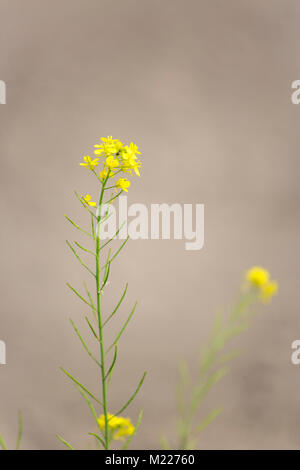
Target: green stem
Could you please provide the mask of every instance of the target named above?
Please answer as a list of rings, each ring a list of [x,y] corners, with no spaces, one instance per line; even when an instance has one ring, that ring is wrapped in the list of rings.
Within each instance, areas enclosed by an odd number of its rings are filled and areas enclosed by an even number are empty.
[[[103,199],[104,192],[106,183],[109,177],[109,171],[106,178],[103,182],[99,200],[97,218],[96,241],[96,280],[97,302],[97,316],[98,322],[99,336],[101,364],[101,372],[103,407],[103,412],[105,420],[105,425],[104,440],[106,451],[109,447],[109,438],[108,421],[107,398],[106,382],[105,377],[106,376],[105,369],[105,353],[103,341],[103,329],[101,313],[101,286],[100,271],[101,273],[100,264],[100,233],[101,211]]]

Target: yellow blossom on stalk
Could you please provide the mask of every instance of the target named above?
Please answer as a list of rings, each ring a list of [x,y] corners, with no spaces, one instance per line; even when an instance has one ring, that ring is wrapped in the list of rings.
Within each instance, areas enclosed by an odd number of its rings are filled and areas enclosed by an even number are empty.
[[[103,143],[101,144],[97,144],[94,146],[97,150],[94,150],[95,155],[105,156],[109,156],[114,154],[118,154],[123,147],[123,146],[122,142],[117,139],[113,139],[111,135],[106,138],[102,137],[101,139]]]
[[[273,296],[274,295],[277,293],[278,289],[278,285],[276,281],[272,281],[267,283],[261,287],[261,293],[260,297],[263,302],[269,302]]]
[[[124,191],[127,192],[128,192],[128,188],[130,187],[131,183],[130,181],[125,178],[121,178],[115,183],[115,187],[116,189],[119,188]]]
[[[124,146],[122,150],[122,156],[124,160],[130,159],[134,158],[135,160],[137,154],[141,154],[138,149],[138,146],[132,142],[131,142],[129,146]]]
[[[108,170],[107,169],[103,169],[100,173],[99,171],[99,176],[102,182],[103,181],[106,179],[108,172]],[[114,175],[114,173],[110,172],[109,177],[110,178],[112,178]]]
[[[83,166],[90,170],[94,170],[94,168],[98,165],[99,159],[97,158],[92,160],[90,156],[86,155],[88,156],[84,156],[83,159],[86,162],[84,163],[80,163],[80,166]]]
[[[251,286],[258,290],[260,295],[259,298],[264,302],[270,301],[273,296],[277,293],[278,289],[278,285],[276,281],[270,280],[270,276],[269,272],[265,269],[261,267],[256,266],[248,270],[246,274],[246,278],[250,286]]]
[[[139,169],[142,163],[138,160],[136,155],[140,153],[138,149],[138,146],[131,142],[129,146],[124,146],[121,153],[122,155],[122,162],[121,167],[124,172],[128,172],[132,174],[131,170],[134,170],[137,175],[140,176]]]
[[[113,414],[107,414],[108,422],[108,426],[112,439],[117,440],[124,440],[125,437],[129,437],[134,433],[135,429],[129,418],[125,418],[112,415]],[[105,417],[103,413],[99,418],[98,421],[99,428],[103,431],[105,430]]]
[[[134,170],[137,175],[140,176],[139,169],[141,166],[141,162],[133,157],[131,157],[131,158],[123,160],[121,167],[123,172],[130,172],[128,173],[132,174],[132,171],[130,170]]]
[[[86,196],[82,196],[83,201],[88,205],[94,207],[97,205],[96,202],[91,201],[91,195],[87,194]]]
[[[261,286],[268,282],[270,276],[268,271],[265,269],[261,267],[256,266],[248,270],[246,274],[246,278],[249,282],[255,286]]]
[[[118,167],[119,165],[119,161],[112,155],[108,157],[107,156],[105,163],[106,167],[111,170]]]

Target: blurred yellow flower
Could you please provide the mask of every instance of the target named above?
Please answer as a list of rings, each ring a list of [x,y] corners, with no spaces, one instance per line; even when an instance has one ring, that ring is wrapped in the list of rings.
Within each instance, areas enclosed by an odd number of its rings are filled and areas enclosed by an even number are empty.
[[[105,164],[107,167],[107,168],[111,170],[118,167],[119,165],[119,161],[112,155],[106,158]]]
[[[140,176],[139,169],[141,165],[141,164],[140,160],[137,160],[137,156],[135,155],[140,154],[140,153],[137,146],[132,141],[129,146],[124,146],[121,153],[122,155],[122,162],[121,167],[124,172],[128,172],[132,174],[131,170],[134,170],[137,175]]]
[[[130,181],[125,178],[121,178],[115,183],[115,187],[116,189],[119,188],[124,191],[127,192],[128,192],[128,188],[130,187],[131,183]]]
[[[117,440],[124,440],[125,437],[130,436],[134,433],[135,429],[131,422],[129,418],[118,417],[108,413],[108,426],[112,439]],[[99,418],[98,421],[99,428],[103,431],[105,430],[105,417],[103,413]]]
[[[268,282],[270,276],[268,271],[265,269],[261,267],[256,266],[247,271],[246,275],[246,279],[253,285],[258,287],[263,285],[267,282]]]
[[[271,281],[269,282],[268,282],[262,286],[261,287],[261,293],[260,297],[263,302],[269,302],[273,296],[274,295],[278,292],[278,285],[276,281]]]
[[[83,201],[88,205],[94,207],[97,205],[96,202],[91,201],[91,195],[87,194],[86,196],[82,196]]]
[[[270,301],[273,296],[277,293],[278,289],[278,285],[276,281],[270,280],[270,276],[269,272],[265,269],[261,267],[256,266],[248,270],[246,274],[246,278],[249,284],[258,290],[260,295],[259,298],[264,302]]]
[[[103,169],[100,173],[99,171],[99,176],[102,182],[103,181],[106,179],[108,172],[108,170],[107,169]],[[110,171],[109,178],[111,178],[115,175],[113,174],[115,173],[111,172]]]
[[[127,160],[124,160],[121,165],[123,172],[128,172],[132,175],[132,171],[130,170],[134,170],[137,175],[140,176],[139,169],[141,166],[141,162],[138,160],[133,159],[135,158],[131,158]]]
[[[93,151],[95,155],[106,156],[106,157],[114,154],[118,154],[119,152],[123,147],[123,146],[122,142],[117,139],[113,139],[111,135],[106,138],[102,137],[101,139],[103,143],[101,144],[96,144],[94,147],[97,149]]]
[[[92,160],[90,156],[86,155],[88,156],[84,156],[83,159],[86,162],[84,163],[80,163],[80,166],[83,166],[90,170],[94,170],[94,168],[98,165],[99,159],[97,158]]]
[[[122,150],[122,155],[124,160],[130,159],[133,158],[135,159],[137,154],[141,154],[142,153],[138,150],[138,146],[132,142],[131,142],[129,146],[124,146]]]

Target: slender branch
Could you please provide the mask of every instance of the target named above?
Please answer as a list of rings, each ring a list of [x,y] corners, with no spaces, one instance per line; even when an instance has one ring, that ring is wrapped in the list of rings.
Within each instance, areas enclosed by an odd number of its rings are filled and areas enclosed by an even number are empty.
[[[73,247],[67,239],[66,242],[69,247],[75,256],[83,267],[94,277],[95,277],[95,275],[87,265],[86,265]]]
[[[74,242],[76,245],[78,247],[82,250],[88,253],[93,255],[94,257],[95,255],[96,254],[92,251],[85,248],[77,242],[75,240]]]
[[[116,337],[114,341],[107,350],[106,353],[108,353],[117,343],[124,331],[133,315],[137,305],[137,301],[134,305],[134,306],[127,319],[119,333]]]
[[[124,221],[120,227],[110,239],[102,245],[100,249],[102,250],[104,248],[112,241],[113,241],[123,227],[125,223]]]
[[[128,288],[128,284],[127,282],[123,293],[120,300],[115,308],[108,318],[107,318],[103,324],[103,328],[106,325],[115,314],[119,308],[126,294]]]
[[[90,233],[83,229],[77,224],[67,216],[65,214],[65,218],[76,228],[85,234],[91,237],[93,236]]]
[[[95,433],[91,432],[88,434],[94,437],[101,443],[104,448],[105,448],[105,443],[101,437],[100,439],[100,436]]]
[[[118,349],[116,344],[113,358],[110,368],[109,366],[109,369],[105,377],[105,380],[110,377],[113,371],[113,369],[115,365],[117,357],[117,353]]]
[[[99,339],[92,325],[87,316],[85,316],[86,321],[88,324],[95,338],[99,341]]]
[[[8,450],[8,449],[0,433],[0,445],[2,448],[2,450]]]
[[[75,324],[72,319],[70,319],[70,323],[71,323],[75,332],[83,346],[86,351],[93,361],[100,367],[102,367],[101,366],[100,362],[96,359],[86,344],[81,335],[76,325]]]
[[[101,213],[102,206],[105,186],[107,181],[109,177],[110,171],[108,171],[106,178],[102,184],[97,211],[97,217],[96,240],[96,280],[97,302],[97,315],[98,319],[99,341],[100,347],[101,369],[102,391],[103,407],[103,411],[105,422],[104,440],[105,444],[105,449],[109,449],[109,436],[108,419],[107,398],[106,383],[105,378],[106,374],[105,369],[105,353],[103,339],[103,329],[101,313],[101,291],[100,286],[101,282],[100,277],[100,235]]]
[[[59,435],[57,433],[56,437],[70,450],[75,450],[68,442]]]
[[[68,283],[65,284],[80,298],[80,299],[91,308],[93,309],[92,305],[88,302],[77,292],[75,288],[74,288]]]
[[[23,423],[22,414],[20,411],[18,414],[18,433],[16,446],[16,450],[19,450],[21,444],[23,429]]]
[[[65,374],[78,386],[84,391],[100,405],[102,406],[103,405],[101,401],[99,400],[85,387],[76,379],[69,373],[63,368],[61,366],[60,368],[64,373]]]
[[[147,372],[144,372],[144,373],[141,380],[140,381],[135,391],[128,401],[125,404],[115,415],[116,416],[120,415],[129,405],[133,400],[139,391],[144,381],[147,374]]]

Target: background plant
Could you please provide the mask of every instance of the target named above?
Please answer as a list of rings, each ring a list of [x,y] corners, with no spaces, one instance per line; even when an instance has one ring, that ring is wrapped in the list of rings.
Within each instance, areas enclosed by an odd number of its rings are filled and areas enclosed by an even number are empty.
[[[140,389],[147,373],[144,373],[133,394],[120,406],[119,410],[111,414],[109,410],[108,386],[111,380],[117,362],[119,341],[132,317],[135,311],[137,303],[135,303],[129,315],[111,344],[107,345],[105,341],[105,330],[118,311],[126,295],[128,287],[127,283],[113,311],[105,315],[102,304],[102,295],[107,285],[113,262],[127,243],[128,237],[114,253],[111,248],[111,243],[119,234],[121,226],[110,239],[102,244],[101,235],[101,230],[105,221],[110,217],[110,206],[123,192],[127,192],[131,182],[126,178],[116,176],[136,174],[140,175],[139,170],[141,163],[137,156],[141,153],[133,142],[127,145],[111,137],[101,138],[101,142],[94,147],[95,158],[86,155],[80,165],[88,170],[99,181],[99,194],[97,202],[93,201],[91,195],[79,196],[76,191],[75,194],[90,218],[90,230],[85,230],[66,215],[66,218],[75,228],[89,237],[92,246],[85,247],[76,241],[72,244],[67,240],[67,244],[79,262],[93,280],[93,291],[85,281],[84,286],[85,294],[81,294],[71,285],[67,284],[80,300],[89,308],[91,315],[84,317],[93,338],[98,345],[98,353],[94,355],[74,321],[70,320],[73,328],[81,344],[99,371],[99,394],[92,392],[70,373],[62,367],[62,370],[74,383],[89,407],[98,431],[89,433],[103,449],[109,449],[113,440],[119,439],[124,441],[123,449],[127,447],[138,428],[142,417],[142,412],[140,412],[136,425],[132,424],[130,419],[119,416],[125,411]],[[90,256],[94,261],[94,269],[89,266],[82,256]],[[74,449],[65,439],[58,435],[58,439],[70,449]],[[99,159],[102,159],[101,168],[99,172]]]
[[[199,435],[222,411],[222,407],[217,407],[199,422],[198,411],[211,389],[229,372],[228,363],[240,354],[239,349],[227,350],[228,345],[232,339],[247,330],[253,317],[261,303],[268,303],[278,289],[276,281],[270,280],[269,272],[262,267],[256,266],[247,271],[244,282],[234,306],[230,308],[228,314],[218,313],[207,341],[200,354],[196,377],[192,378],[186,362],[182,361],[179,365],[179,381],[177,391],[177,404],[178,408],[177,429],[178,442],[175,449],[193,449],[196,444],[196,440]],[[170,449],[170,444],[164,436],[161,443],[163,448]]]
[[[22,438],[23,426],[22,414],[20,411],[18,414],[18,431],[16,445],[15,450],[19,450],[20,448]],[[0,446],[2,449],[3,450],[8,450],[8,447],[3,438],[1,434],[0,435]]]

